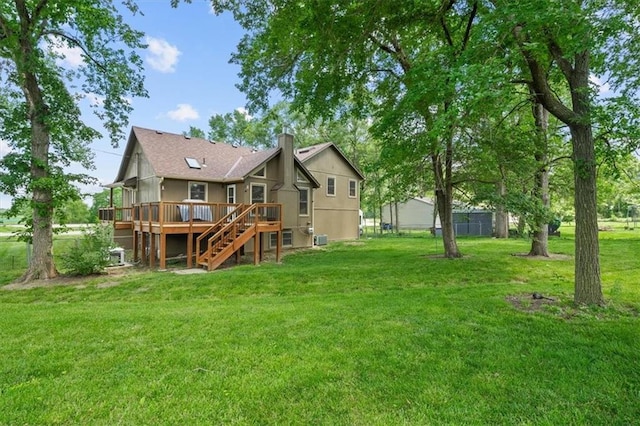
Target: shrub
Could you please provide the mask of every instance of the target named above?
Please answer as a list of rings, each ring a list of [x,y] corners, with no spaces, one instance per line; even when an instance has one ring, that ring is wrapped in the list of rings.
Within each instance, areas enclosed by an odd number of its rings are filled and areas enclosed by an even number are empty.
[[[107,226],[97,225],[83,231],[83,236],[70,247],[63,257],[61,262],[64,269],[69,275],[88,275],[102,272],[110,263],[109,252],[112,242],[111,228]]]

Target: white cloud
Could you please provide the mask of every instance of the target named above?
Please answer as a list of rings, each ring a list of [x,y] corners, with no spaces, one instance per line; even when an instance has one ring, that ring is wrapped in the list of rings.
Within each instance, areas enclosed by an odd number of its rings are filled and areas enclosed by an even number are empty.
[[[171,73],[175,71],[175,66],[178,60],[178,57],[181,53],[176,46],[170,44],[165,40],[147,36],[146,39],[149,54],[146,58],[151,67],[156,70],[163,73]]]
[[[610,85],[606,82],[604,81],[600,78],[592,74],[589,78],[592,84],[593,84],[598,88],[598,92],[600,95],[608,93],[611,91]]]
[[[236,111],[243,115],[246,121],[248,121],[252,120],[253,116],[250,115],[247,110],[243,107],[239,107],[235,109],[237,110]]]
[[[167,115],[170,119],[177,121],[183,121],[194,120],[199,118],[199,113],[191,105],[187,104],[178,104],[176,109],[168,112]]]
[[[105,98],[105,97],[97,95],[93,93],[88,93],[83,96],[90,102],[88,103],[92,106],[102,106],[104,102]]]
[[[72,68],[76,68],[83,64],[82,50],[78,47],[70,47],[67,45],[62,43],[58,40],[53,40],[50,45],[51,51],[60,56],[56,61],[59,65],[64,65],[68,66]]]
[[[11,150],[9,147],[8,143],[3,140],[0,139],[0,158],[4,157],[4,155],[8,154]]]

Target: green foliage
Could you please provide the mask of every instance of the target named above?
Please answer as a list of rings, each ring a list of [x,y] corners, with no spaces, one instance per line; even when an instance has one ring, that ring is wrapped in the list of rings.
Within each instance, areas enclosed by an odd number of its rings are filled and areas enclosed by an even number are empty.
[[[110,197],[113,190],[113,207],[122,207],[122,188],[119,187],[111,189],[106,189],[100,192],[96,193],[92,195],[92,204],[89,210],[89,222],[97,222],[99,215],[99,210],[102,208],[106,208],[110,206]]]
[[[105,268],[110,263],[109,252],[112,242],[112,231],[110,226],[95,225],[83,232],[82,238],[69,247],[61,259],[62,266],[67,274],[72,275],[89,275],[103,272]]]
[[[118,8],[107,0],[69,0],[61,4],[52,1],[30,2],[0,2],[0,51],[2,88],[0,92],[0,139],[7,141],[12,151],[0,160],[0,191],[12,196],[15,204],[10,213],[16,215],[27,203],[32,213],[25,221],[26,229],[24,237],[40,248],[34,251],[39,258],[31,263],[32,270],[24,277],[48,277],[56,272],[48,254],[51,248],[51,225],[56,214],[59,221],[64,222],[66,205],[79,199],[78,185],[95,182],[89,175],[66,172],[70,164],[78,164],[86,169],[93,169],[93,156],[89,148],[91,142],[100,136],[99,132],[83,122],[78,104],[82,98],[97,98],[91,106],[107,131],[113,146],[121,139],[132,108],[130,98],[134,96],[146,96],[141,72],[142,60],[136,51],[145,47],[142,41],[143,34],[132,29],[124,22]],[[67,49],[79,49],[83,62],[79,64],[65,62]],[[127,0],[123,2],[124,9],[136,13],[138,6]]]
[[[81,199],[75,199],[77,200],[70,201],[66,203],[62,210],[63,210],[58,216],[62,218],[64,224],[82,224],[91,222],[92,220],[89,209],[85,202]]]
[[[211,117],[209,121],[210,129],[208,135],[209,139],[242,146],[251,146],[257,148],[264,148],[273,146],[274,137],[272,131],[264,121],[260,120],[254,120],[249,114],[235,109],[234,113],[218,114]]]

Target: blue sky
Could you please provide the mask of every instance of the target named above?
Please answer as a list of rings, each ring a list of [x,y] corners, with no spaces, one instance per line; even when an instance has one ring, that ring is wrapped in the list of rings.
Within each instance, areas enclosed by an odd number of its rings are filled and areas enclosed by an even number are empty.
[[[207,131],[208,119],[214,114],[224,114],[245,106],[246,98],[234,85],[240,81],[238,75],[239,67],[228,63],[231,55],[243,34],[243,30],[228,13],[217,16],[211,12],[209,2],[205,0],[195,0],[190,4],[182,4],[177,8],[171,8],[169,0],[138,0],[137,3],[144,15],[132,16],[128,11],[124,15],[126,21],[134,28],[145,33],[148,49],[140,53],[144,60],[145,85],[149,94],[149,98],[136,98],[132,100],[133,111],[130,117],[129,128],[124,129],[127,136],[132,125],[178,133],[188,130],[191,125]],[[103,184],[114,182],[126,143],[126,138],[114,149],[106,138],[93,143],[92,147],[95,157],[96,170],[88,171]],[[85,121],[105,134],[96,117],[90,112],[89,103],[97,101],[89,95],[81,104]],[[78,52],[67,51],[64,66],[77,66]],[[11,200],[8,196],[0,193],[0,208],[8,208]],[[6,154],[8,150],[6,143],[0,140],[0,156]],[[82,190],[95,193],[103,188],[96,186]],[[75,168],[71,171],[77,172],[83,169]]]

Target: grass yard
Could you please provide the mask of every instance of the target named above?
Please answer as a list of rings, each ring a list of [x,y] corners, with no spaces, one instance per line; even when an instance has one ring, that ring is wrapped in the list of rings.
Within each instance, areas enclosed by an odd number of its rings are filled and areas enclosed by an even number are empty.
[[[547,261],[512,255],[528,251],[526,240],[459,239],[465,258],[452,261],[440,258],[441,243],[420,233],[335,244],[286,256],[280,265],[241,266],[207,274],[177,275],[170,272],[141,272],[92,278],[61,286],[0,292],[0,424],[338,424],[361,425],[426,424],[634,424],[640,419],[640,231],[615,230],[601,233],[602,273],[607,306],[603,308],[574,308],[571,302],[573,287],[573,239],[563,225],[563,237],[550,240],[551,251],[559,255]],[[556,300],[533,301],[531,292],[539,292]],[[0,285],[9,281],[0,275]]]

